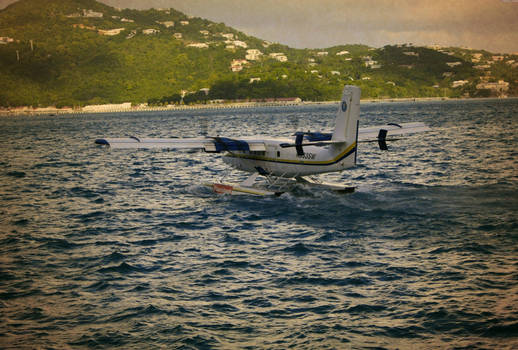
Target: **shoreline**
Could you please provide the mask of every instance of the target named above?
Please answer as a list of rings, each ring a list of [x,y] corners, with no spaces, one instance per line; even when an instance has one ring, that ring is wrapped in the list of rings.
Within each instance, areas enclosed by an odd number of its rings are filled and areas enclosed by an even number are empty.
[[[150,107],[149,106],[139,107],[122,108],[112,107],[114,105],[105,105],[113,108],[104,108],[101,104],[97,110],[90,109],[56,108],[51,107],[39,108],[22,107],[11,109],[0,109],[0,116],[4,117],[26,115],[48,115],[48,116],[61,115],[116,113],[144,112],[165,111],[198,110],[231,109],[239,109],[269,107],[311,106],[312,105],[332,105],[340,103],[338,101],[316,101],[288,102],[284,101],[262,102],[247,102],[225,103],[185,105],[174,105]],[[470,101],[493,100],[501,100],[514,99],[518,98],[513,96],[502,98],[495,97],[483,98],[460,98],[438,97],[394,98],[377,99],[369,98],[361,99],[361,104],[394,103],[413,103],[443,101]]]

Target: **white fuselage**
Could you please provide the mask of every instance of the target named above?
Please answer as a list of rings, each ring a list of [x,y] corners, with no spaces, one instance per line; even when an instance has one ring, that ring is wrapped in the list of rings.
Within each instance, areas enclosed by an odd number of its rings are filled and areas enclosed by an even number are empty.
[[[266,150],[264,152],[242,151],[227,152],[223,157],[223,161],[236,169],[248,172],[265,172],[274,176],[291,178],[292,177],[312,175],[343,170],[355,166],[356,160],[356,142],[349,144],[345,143],[322,146],[303,146],[304,155],[298,155],[294,147],[282,148],[281,144],[292,142],[294,140],[286,139],[271,139],[269,140],[264,140]]]

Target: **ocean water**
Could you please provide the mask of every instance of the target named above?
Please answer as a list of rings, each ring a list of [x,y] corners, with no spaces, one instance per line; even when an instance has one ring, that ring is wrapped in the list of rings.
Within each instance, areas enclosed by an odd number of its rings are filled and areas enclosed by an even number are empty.
[[[0,349],[61,349],[66,348],[175,349],[518,349],[518,99],[503,100],[455,101],[362,105],[361,126],[395,122],[426,121],[433,131],[389,143],[389,151],[379,151],[375,143],[360,144],[357,168],[321,178],[358,187],[353,195],[305,189],[273,198],[224,196],[214,194],[201,183],[222,178],[240,180],[245,175],[227,168],[218,155],[193,152],[109,150],[93,144],[97,137],[136,135],[156,137],[212,135],[236,136],[261,134],[288,135],[297,130],[330,131],[337,106],[315,106],[254,109],[0,118]]]

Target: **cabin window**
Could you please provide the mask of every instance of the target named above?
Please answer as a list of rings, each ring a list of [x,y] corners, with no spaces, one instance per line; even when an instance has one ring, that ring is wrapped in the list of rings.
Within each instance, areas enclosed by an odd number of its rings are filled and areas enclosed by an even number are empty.
[[[277,156],[279,159],[280,155],[280,151],[277,151]]]

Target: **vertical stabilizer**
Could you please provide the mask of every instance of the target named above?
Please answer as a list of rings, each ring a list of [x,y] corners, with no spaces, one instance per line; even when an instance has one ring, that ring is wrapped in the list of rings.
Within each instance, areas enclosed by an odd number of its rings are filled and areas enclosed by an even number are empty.
[[[349,145],[356,142],[360,107],[361,88],[355,86],[347,85],[344,88],[340,104],[335,123],[335,129],[332,136],[332,141],[344,141]]]

